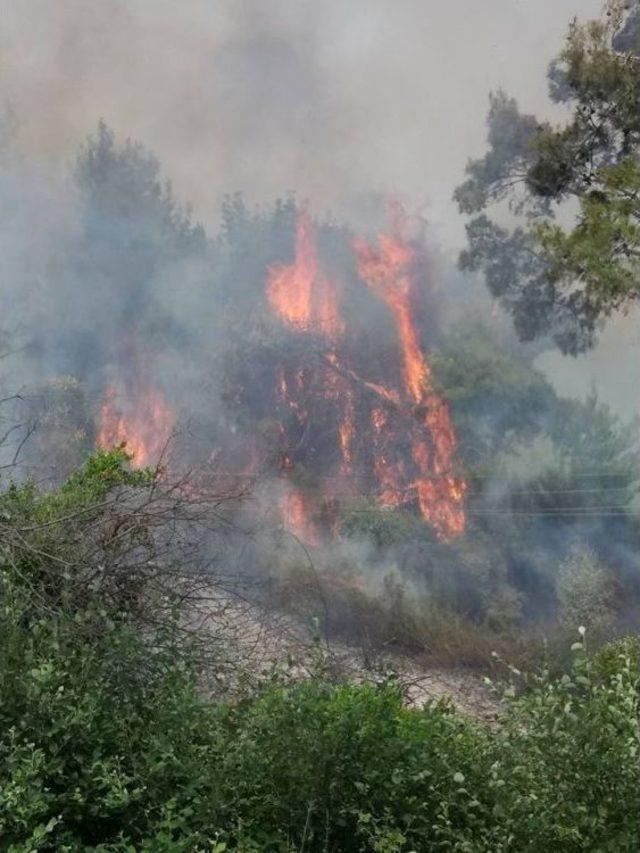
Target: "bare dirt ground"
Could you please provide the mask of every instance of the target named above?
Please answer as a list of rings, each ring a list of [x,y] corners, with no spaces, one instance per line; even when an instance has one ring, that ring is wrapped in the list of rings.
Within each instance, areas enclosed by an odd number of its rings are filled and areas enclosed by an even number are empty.
[[[419,707],[429,702],[449,698],[461,713],[489,722],[497,720],[500,715],[500,702],[484,683],[480,674],[460,669],[438,669],[430,668],[409,657],[396,652],[381,654],[323,637],[313,637],[309,631],[289,617],[265,611],[240,597],[214,593],[199,609],[193,624],[206,631],[213,641],[212,690],[232,693],[245,687],[253,687],[268,679],[279,669],[285,677],[302,678],[321,665],[337,679],[360,681],[369,679],[379,681],[392,674],[399,684],[409,705]]]

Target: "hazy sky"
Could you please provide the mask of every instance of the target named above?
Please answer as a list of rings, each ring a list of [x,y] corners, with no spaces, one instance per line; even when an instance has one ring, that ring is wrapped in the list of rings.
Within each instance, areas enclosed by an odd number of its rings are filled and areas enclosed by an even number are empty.
[[[529,110],[544,111],[546,103],[545,66],[561,45],[570,18],[598,15],[602,0],[89,0],[10,0],[4,5],[0,35],[0,81],[3,96],[18,105],[25,146],[44,160],[70,159],[78,143],[102,116],[119,134],[137,137],[158,153],[180,196],[192,200],[198,215],[210,222],[222,193],[239,189],[257,201],[293,189],[316,206],[353,216],[363,212],[377,195],[397,194],[424,211],[447,243],[458,243],[463,230],[449,198],[469,156],[482,152],[488,91],[504,86]]]
[[[79,142],[103,116],[119,135],[139,138],[159,155],[180,199],[192,201],[197,216],[211,225],[223,193],[241,190],[252,201],[268,200],[291,189],[309,200],[316,211],[330,210],[362,223],[382,196],[396,195],[429,218],[434,236],[453,251],[463,242],[463,223],[450,199],[468,158],[483,152],[488,92],[504,86],[525,110],[550,115],[545,80],[546,65],[560,48],[571,17],[596,17],[602,8],[602,0],[6,0],[0,30],[0,91],[18,110],[24,149],[46,167],[68,168]],[[635,410],[637,370],[620,367],[640,361],[637,321],[619,321],[596,353],[576,362],[553,356],[544,361],[564,391],[581,394],[594,380],[604,398],[626,411]]]

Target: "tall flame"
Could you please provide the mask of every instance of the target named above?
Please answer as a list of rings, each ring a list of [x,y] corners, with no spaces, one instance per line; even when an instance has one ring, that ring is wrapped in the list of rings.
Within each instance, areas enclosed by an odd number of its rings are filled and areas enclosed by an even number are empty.
[[[314,546],[318,544],[318,534],[311,517],[306,497],[301,491],[287,484],[282,496],[281,503],[281,511],[284,527],[301,541],[308,545]]]
[[[300,447],[300,436],[307,435],[318,394],[333,413],[340,461],[333,470],[339,476],[330,478],[352,493],[356,474],[356,391],[360,390],[369,409],[369,447],[373,454],[370,469],[377,482],[381,505],[397,507],[414,500],[423,517],[442,539],[450,540],[465,529],[465,482],[454,474],[455,434],[447,405],[436,393],[430,367],[422,349],[414,311],[420,255],[415,246],[401,236],[403,213],[398,207],[394,233],[380,235],[377,248],[360,239],[353,242],[360,277],[389,308],[394,319],[400,347],[402,384],[400,390],[362,378],[343,362],[339,345],[345,328],[340,313],[339,290],[335,282],[321,273],[313,229],[308,214],[303,211],[297,218],[294,262],[269,268],[266,285],[267,300],[272,310],[288,326],[298,332],[322,336],[326,340],[325,367],[282,367],[277,377],[276,400],[286,413],[279,428],[283,446],[281,471],[285,481],[280,509],[285,525],[310,545],[317,540],[318,528],[311,523],[307,495],[292,485],[290,479]],[[297,423],[298,435],[294,438],[284,422]],[[361,456],[363,442],[357,444]]]
[[[403,360],[403,375],[407,391],[416,403],[420,403],[431,386],[431,373],[420,346],[418,332],[413,318],[411,301],[414,295],[414,269],[418,259],[416,253],[412,247],[393,236],[382,234],[379,238],[379,251],[360,239],[353,242],[357,257],[359,274],[372,289],[390,308],[395,318],[401,344]]]
[[[339,438],[342,461],[340,472],[345,476],[352,473],[353,457],[353,443],[356,436],[355,419],[355,407],[352,390],[345,385],[344,413],[339,426]]]
[[[298,215],[296,226],[295,254],[293,263],[286,265],[275,265],[269,268],[266,291],[269,304],[285,323],[300,331],[318,333],[332,340],[338,338],[343,329],[339,309],[337,284],[320,273],[317,252],[313,230],[308,212],[304,211]]]
[[[379,235],[378,249],[361,240],[354,241],[359,275],[389,307],[395,319],[402,354],[405,391],[416,408],[415,414],[425,428],[426,435],[413,429],[412,458],[418,473],[412,484],[422,516],[433,526],[441,538],[450,539],[464,531],[466,521],[463,503],[466,488],[463,480],[454,474],[455,435],[447,405],[435,393],[431,371],[420,345],[418,332],[413,313],[413,301],[416,291],[416,277],[419,258],[415,249],[399,235]],[[389,493],[389,464],[384,455],[377,459],[378,476],[385,495]]]
[[[164,454],[174,423],[173,414],[164,397],[158,390],[151,387],[142,388],[134,397],[122,401],[114,387],[110,386],[107,390],[100,412],[97,442],[99,447],[106,449],[124,444],[136,467],[158,464]]]
[[[353,444],[356,437],[356,417],[354,393],[345,373],[338,355],[334,347],[326,356],[326,361],[330,367],[325,371],[324,397],[334,401],[340,412],[340,421],[338,427],[338,439],[341,457],[340,474],[344,477],[351,476],[354,457],[354,451]]]
[[[404,489],[402,483],[403,467],[401,462],[396,463],[390,458],[392,453],[387,414],[383,408],[374,408],[371,413],[371,420],[373,432],[374,458],[374,472],[381,488],[379,501],[382,506],[389,507],[400,507],[404,501]]]

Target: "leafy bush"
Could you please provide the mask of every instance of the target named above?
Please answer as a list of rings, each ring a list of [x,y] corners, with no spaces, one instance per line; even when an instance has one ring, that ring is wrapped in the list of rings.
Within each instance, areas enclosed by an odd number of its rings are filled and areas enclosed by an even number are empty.
[[[615,611],[615,587],[612,575],[591,552],[579,552],[566,559],[560,567],[557,585],[558,596],[562,621],[574,631],[581,625],[587,627],[591,633],[601,636],[606,634],[613,626]]]
[[[596,676],[608,681],[615,676],[621,664],[629,666],[633,677],[637,679],[640,685],[640,635],[628,635],[608,644],[599,649],[594,658],[594,669]]]
[[[2,849],[10,851],[282,851],[528,851],[638,850],[640,844],[639,685],[637,646],[631,639],[601,652],[592,662],[577,642],[572,672],[558,679],[544,670],[526,677],[514,670],[501,723],[493,727],[462,717],[445,701],[418,710],[406,708],[393,677],[378,685],[332,683],[319,660],[315,674],[300,683],[279,672],[257,692],[221,702],[205,698],[200,690],[191,646],[180,631],[180,615],[142,622],[123,603],[69,570],[84,518],[88,531],[96,528],[96,496],[106,497],[128,477],[120,459],[106,455],[95,460],[57,494],[44,499],[33,489],[13,489],[2,499],[5,536],[0,553],[0,833]],[[70,539],[48,538],[57,521],[72,516],[78,526]],[[35,581],[54,576],[57,584],[41,590]],[[144,485],[144,473],[127,484],[131,490]],[[144,599],[152,610],[159,605],[153,595]],[[77,595],[78,580],[85,584],[84,595]]]
[[[635,850],[640,840],[637,680],[624,660],[607,682],[593,678],[587,660],[578,660],[572,675],[556,681],[543,674],[536,676],[523,696],[512,701],[497,731],[460,717],[449,705],[440,702],[419,711],[405,708],[394,684],[332,685],[319,673],[298,685],[276,681],[257,695],[236,704],[208,704],[199,698],[193,679],[173,663],[166,651],[151,659],[138,638],[119,628],[89,648],[74,648],[62,623],[42,625],[29,642],[21,627],[3,620],[2,631],[14,656],[3,658],[0,757],[0,823],[4,845],[11,850],[362,850]]]
[[[498,758],[492,770],[494,782],[503,788],[504,830],[508,829],[515,850],[635,850],[640,842],[639,779],[638,745],[639,741],[638,671],[627,653],[620,656],[608,677],[602,678],[591,660],[584,654],[583,643],[574,643],[576,657],[570,674],[557,678],[544,671],[525,679],[527,689],[522,696],[513,700],[504,725],[497,733],[496,742]]]

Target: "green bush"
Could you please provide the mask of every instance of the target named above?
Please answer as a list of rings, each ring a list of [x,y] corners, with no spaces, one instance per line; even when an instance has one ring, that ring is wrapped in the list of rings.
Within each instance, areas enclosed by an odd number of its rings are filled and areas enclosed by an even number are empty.
[[[502,804],[505,830],[509,831],[515,850],[576,850],[630,851],[638,849],[640,842],[640,799],[638,672],[628,654],[621,655],[607,677],[601,677],[597,668],[584,652],[583,643],[574,643],[576,656],[571,672],[558,678],[544,671],[528,678],[522,696],[513,700],[504,724],[496,733],[497,759],[493,772],[495,783],[504,788]]]
[[[579,657],[571,675],[558,680],[542,673],[531,680],[522,696],[511,700],[499,728],[493,729],[463,718],[444,702],[417,711],[405,708],[395,684],[334,685],[319,674],[299,684],[275,682],[256,695],[233,704],[203,702],[189,673],[176,665],[167,645],[154,657],[136,636],[120,627],[91,646],[74,647],[77,633],[60,622],[41,624],[28,639],[24,627],[5,613],[1,632],[13,655],[3,657],[0,754],[0,826],[4,848],[10,850],[377,850],[568,850],[636,850],[640,839],[637,678],[624,658],[608,679],[594,678],[588,660]]]
[[[574,633],[581,624],[588,629],[590,634],[602,636],[610,632],[614,623],[615,609],[615,585],[612,575],[597,559],[593,553],[587,551],[575,553],[564,561],[560,567],[557,584],[557,590],[562,620]]]
[[[129,480],[120,459],[98,458],[56,495],[44,500],[33,490],[14,489],[2,504],[4,530],[14,529],[0,550],[0,848],[9,851],[282,851],[485,851],[637,851],[640,847],[640,791],[637,642],[630,640],[600,652],[592,662],[577,642],[571,673],[558,679],[544,670],[525,678],[515,671],[500,725],[491,726],[462,717],[445,701],[418,710],[406,708],[393,678],[381,684],[332,684],[319,659],[315,674],[300,683],[278,672],[258,692],[222,702],[202,697],[190,647],[180,634],[180,614],[160,620],[154,632],[139,623],[134,610],[90,587],[76,595],[78,577],[68,569],[78,540],[53,537],[51,520],[84,517],[89,530],[96,528],[97,499],[125,479],[129,488],[144,487],[144,478]],[[43,596],[34,580],[55,577],[56,595],[51,582]],[[57,543],[64,545],[63,557],[48,550]]]
[[[594,658],[594,670],[597,677],[607,680],[615,677],[621,665],[629,666],[632,674],[640,683],[640,635],[628,635],[606,645],[599,649]]]

